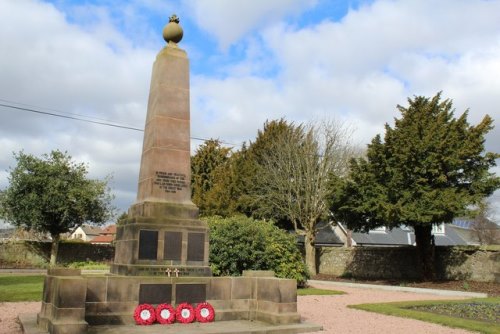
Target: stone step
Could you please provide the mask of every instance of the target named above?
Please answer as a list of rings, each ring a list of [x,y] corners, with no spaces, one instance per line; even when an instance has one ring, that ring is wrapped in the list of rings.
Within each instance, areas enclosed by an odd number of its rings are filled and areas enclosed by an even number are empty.
[[[217,321],[210,323],[199,323],[183,324],[177,323],[169,325],[164,325],[156,324],[149,326],[127,325],[110,325],[88,326],[88,334],[151,334],[155,333],[170,334],[226,334],[230,333],[239,334],[284,334],[307,333],[322,331],[322,326],[303,322],[294,324],[274,325],[259,321],[237,320],[231,321]],[[36,327],[36,314],[21,314],[19,317],[23,330],[23,334],[47,334],[47,332],[42,331]]]

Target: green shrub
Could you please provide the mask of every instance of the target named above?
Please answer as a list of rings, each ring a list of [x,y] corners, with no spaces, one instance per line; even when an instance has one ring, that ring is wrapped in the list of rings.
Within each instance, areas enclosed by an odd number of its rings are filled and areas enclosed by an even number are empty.
[[[108,270],[109,268],[109,264],[101,262],[87,261],[81,261],[79,262],[74,262],[67,264],[68,269],[69,268],[79,269],[92,270]]]
[[[235,216],[230,218],[210,217],[203,218],[208,222],[210,229],[210,262],[214,276],[240,276],[243,270],[273,270],[277,277],[296,279],[300,285],[305,282],[309,276],[296,242],[296,237],[277,227],[271,222],[256,220],[243,216]]]

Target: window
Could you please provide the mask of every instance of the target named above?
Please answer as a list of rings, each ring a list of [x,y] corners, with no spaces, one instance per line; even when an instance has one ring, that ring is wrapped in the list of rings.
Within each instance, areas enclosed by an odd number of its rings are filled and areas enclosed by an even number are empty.
[[[444,223],[440,223],[442,224],[434,225],[432,227],[432,234],[444,234],[445,232],[445,228]]]
[[[385,233],[387,230],[388,229],[384,226],[380,226],[382,227],[373,228],[375,229],[370,230],[370,232],[381,233]]]

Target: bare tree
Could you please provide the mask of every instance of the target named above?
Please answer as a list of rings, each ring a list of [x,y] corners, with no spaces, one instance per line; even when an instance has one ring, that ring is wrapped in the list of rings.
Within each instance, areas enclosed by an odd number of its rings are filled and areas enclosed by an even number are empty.
[[[496,224],[489,218],[491,214],[491,208],[489,204],[486,200],[483,200],[478,206],[477,214],[472,225],[473,234],[477,240],[481,245],[487,245],[500,244],[500,227]]]
[[[326,121],[316,124],[293,126],[292,131],[284,132],[282,136],[276,139],[269,153],[262,157],[260,163],[256,190],[253,197],[259,209],[263,215],[285,217],[290,220],[297,234],[304,235],[306,260],[306,264],[311,274],[316,274],[316,252],[314,244],[318,221],[327,217],[329,210],[327,199],[330,192],[330,179],[332,175],[341,176],[347,174],[348,162],[355,150],[350,142],[352,129],[344,125],[333,121]]]

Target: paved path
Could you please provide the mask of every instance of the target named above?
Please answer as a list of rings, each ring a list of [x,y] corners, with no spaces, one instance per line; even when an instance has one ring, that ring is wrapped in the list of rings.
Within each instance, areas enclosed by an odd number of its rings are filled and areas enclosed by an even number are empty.
[[[472,333],[465,330],[452,328],[416,320],[390,316],[348,308],[347,306],[366,303],[423,300],[456,299],[461,299],[465,297],[455,297],[397,291],[390,291],[379,289],[356,288],[344,286],[338,286],[326,283],[319,283],[315,282],[310,286],[326,289],[332,289],[347,292],[343,295],[327,296],[298,296],[298,308],[303,320],[323,325],[324,331],[316,333],[335,334],[341,333],[386,334],[459,334]]]

